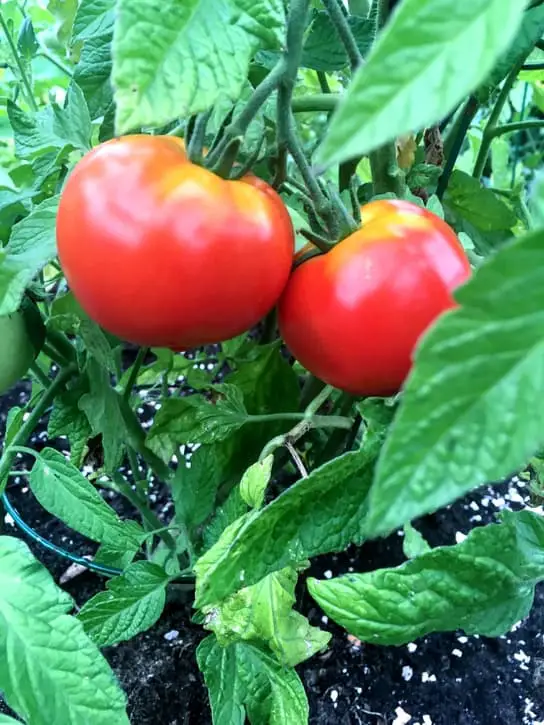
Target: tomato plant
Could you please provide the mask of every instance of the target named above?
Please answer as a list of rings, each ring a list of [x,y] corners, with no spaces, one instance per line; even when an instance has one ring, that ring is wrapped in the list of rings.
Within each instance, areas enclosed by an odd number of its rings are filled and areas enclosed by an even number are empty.
[[[0,317],[0,338],[2,342],[2,348],[0,354],[0,393],[4,393],[12,387],[27,371],[36,356],[37,352],[31,341],[23,313],[19,311],[12,314]]]
[[[143,345],[187,349],[232,338],[251,328],[273,308],[288,279],[293,251],[293,233],[289,215],[274,191],[263,182],[256,184],[251,178],[234,181],[224,180],[189,161],[178,138],[140,135],[111,140],[93,150],[81,160],[71,174],[61,195],[57,225],[59,257],[71,289],[91,318],[122,339]]]
[[[452,291],[470,276],[470,266],[460,242],[445,222],[430,212],[409,202],[384,200],[373,202],[362,208],[362,228],[346,238],[327,254],[311,258],[296,269],[282,298],[279,309],[280,331],[290,350],[308,370],[326,382],[356,395],[388,396],[398,392],[410,369],[412,353],[421,335],[440,314],[454,306]]]
[[[522,631],[544,573],[544,413],[544,194],[542,180],[544,4],[541,0],[258,0],[148,0],[2,0],[0,18],[0,304],[0,500],[5,512],[0,553],[0,722],[39,725],[159,725],[179,719],[217,725],[305,725],[317,719],[338,723],[363,711],[303,687],[334,636],[327,674],[347,642],[334,623],[347,631],[354,648],[373,645],[360,694],[365,717],[403,721],[390,700],[372,701],[388,690],[378,646],[398,646],[440,631],[482,635],[479,648],[516,625],[528,651],[537,644]],[[114,648],[148,631],[145,649],[135,640],[140,662],[155,636],[177,659],[172,678],[157,694],[144,662],[133,687]],[[412,720],[464,723],[471,698],[437,699]],[[510,669],[501,685],[514,720],[522,722],[529,711]],[[516,494],[483,504],[482,483],[508,480]],[[163,635],[173,618],[181,636],[165,646]],[[473,725],[499,705],[481,708],[478,696]],[[398,676],[402,654],[386,653]],[[541,703],[533,696],[535,715],[544,721]],[[510,662],[502,646],[491,659]]]

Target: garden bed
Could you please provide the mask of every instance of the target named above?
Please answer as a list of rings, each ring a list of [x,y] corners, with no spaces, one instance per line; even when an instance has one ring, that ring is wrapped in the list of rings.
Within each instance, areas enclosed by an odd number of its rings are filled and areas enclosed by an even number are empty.
[[[495,639],[453,633],[430,635],[404,647],[380,647],[362,644],[325,619],[301,585],[299,592],[299,607],[313,623],[333,633],[330,650],[307,661],[299,669],[309,695],[312,725],[490,725],[522,725],[544,723],[544,587],[539,587],[531,615],[506,636]],[[195,649],[203,635],[201,628],[191,623],[191,603],[169,602],[157,626],[130,641],[104,650],[128,697],[131,725],[206,725],[211,722],[203,680],[196,666]],[[491,522],[502,507],[518,510],[528,502],[527,490],[521,481],[517,480],[492,488],[484,488],[417,524],[432,546],[454,543],[474,526]],[[401,536],[394,535],[385,540],[371,543],[337,556],[324,556],[315,560],[308,574],[323,577],[396,565],[403,561]],[[10,487],[10,499],[27,522],[46,538],[80,556],[92,552],[95,547],[44,512],[24,485]],[[62,584],[80,605],[104,586],[101,578],[85,571]],[[61,583],[65,578],[70,563],[28,541],[35,554]],[[1,399],[0,430],[5,426],[5,412],[27,396],[24,387]],[[158,516],[169,515],[170,505],[165,491],[157,490],[153,496]],[[37,450],[45,445],[45,432],[38,430],[31,444]],[[123,500],[115,498],[111,502],[122,515],[132,515]],[[22,535],[6,516],[5,534]]]

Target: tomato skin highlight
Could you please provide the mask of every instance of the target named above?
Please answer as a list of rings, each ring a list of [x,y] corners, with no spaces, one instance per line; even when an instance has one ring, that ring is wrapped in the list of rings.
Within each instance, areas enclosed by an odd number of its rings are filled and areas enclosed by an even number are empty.
[[[262,180],[250,177],[230,182],[188,161],[181,139],[136,135],[110,140],[89,152],[76,166],[63,189],[57,220],[57,240],[59,257],[70,288],[88,315],[111,333],[136,344],[184,349],[229,339],[252,327],[274,307],[288,280],[294,248],[294,234],[289,214],[276,192]]]
[[[352,394],[384,396],[397,393],[411,368],[413,351],[420,337],[439,315],[456,305],[451,292],[470,277],[471,268],[462,246],[454,233],[446,223],[427,210],[405,201],[379,200],[362,208],[363,227],[345,239],[326,254],[311,258],[295,269],[279,304],[280,331],[289,349],[302,365],[323,381]]]

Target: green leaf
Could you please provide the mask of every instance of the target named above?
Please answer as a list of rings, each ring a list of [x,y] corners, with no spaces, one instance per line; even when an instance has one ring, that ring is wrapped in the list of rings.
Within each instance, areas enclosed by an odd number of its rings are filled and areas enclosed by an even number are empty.
[[[69,596],[57,588],[48,572],[34,559],[27,546],[19,540],[9,537],[0,537],[0,688],[8,705],[31,725],[50,725],[54,723],[68,725],[129,725],[124,697],[105,659],[84,632],[81,623],[66,614],[73,606]]]
[[[413,527],[409,522],[404,527],[403,552],[406,557],[410,559],[415,558],[431,550],[430,546],[419,531]]]
[[[213,385],[214,394],[218,396],[216,402],[211,402],[200,395],[194,395],[181,398],[167,398],[157,414],[147,438],[149,447],[164,460],[169,460],[178,445],[184,443],[193,443],[212,444],[226,439],[248,421],[248,414],[244,406],[242,394],[239,388],[229,384]]]
[[[495,66],[483,85],[479,88],[476,96],[480,102],[487,103],[493,90],[517,64],[524,60],[544,33],[544,5],[527,9],[524,14],[522,22],[518,32],[507,51],[500,56],[498,62]]]
[[[296,601],[295,592],[298,574],[295,569],[288,567],[264,578],[261,582],[241,590],[218,605],[204,608],[203,612],[206,616],[204,626],[215,633],[219,643],[224,647],[239,641],[250,641],[264,642],[282,664],[291,667],[296,666],[327,646],[331,635],[311,626],[306,617],[293,610]]]
[[[190,467],[184,466],[182,460],[171,483],[173,500],[174,500],[176,521],[189,529],[193,528],[203,523],[213,510],[217,489],[221,481],[221,459],[216,450],[215,446],[200,446],[191,458]]]
[[[83,393],[81,386],[55,398],[53,408],[49,418],[48,427],[48,435],[50,439],[64,435],[68,437],[70,444],[71,462],[78,469],[82,464],[87,442],[91,435],[91,427],[85,414],[78,406],[79,401]],[[88,391],[83,387],[84,393]]]
[[[119,134],[144,126],[159,126],[210,108],[220,95],[226,94],[233,99],[237,98],[246,79],[250,61],[258,48],[275,48],[281,45],[284,26],[284,11],[282,0],[193,0],[181,3],[177,0],[149,0],[142,6],[130,0],[120,0],[117,5],[113,50],[113,81],[117,106],[116,126]]]
[[[94,36],[85,42],[78,65],[75,70],[74,79],[84,94],[88,107],[90,116],[93,120],[107,115],[113,105],[113,91],[110,78],[112,67],[111,47],[112,43],[112,32]]]
[[[16,406],[14,406],[9,409],[6,420],[5,432],[3,444],[4,451],[13,441],[13,439],[20,429],[24,421],[24,416],[25,410]]]
[[[478,229],[487,232],[492,231],[509,230],[517,224],[517,218],[514,212],[490,190],[483,187],[479,180],[459,170],[455,170],[452,174],[444,198],[444,204],[457,215],[467,221]]]
[[[30,17],[26,16],[20,26],[17,41],[17,47],[24,60],[29,61],[35,56],[39,48],[39,44],[37,40],[32,21]]]
[[[90,351],[94,359],[104,368],[111,373],[116,373],[116,366],[113,351],[109,341],[102,329],[94,322],[85,316],[80,322],[78,331],[82,338],[85,345],[86,349]]]
[[[544,394],[544,379],[541,372],[544,367],[544,232],[528,235],[503,248],[477,269],[472,280],[455,294],[461,307],[443,316],[425,336],[416,352],[414,368],[408,380],[399,410],[383,449],[370,495],[369,513],[366,528],[368,537],[385,534],[411,520],[445,505],[486,481],[500,480],[519,468],[544,442],[544,412],[539,402]]]
[[[106,471],[111,472],[115,471],[121,461],[125,446],[127,434],[125,421],[119,403],[119,397],[115,390],[111,387],[108,372],[91,356],[88,360],[86,369],[90,379],[90,392],[81,397],[79,404],[80,409],[85,412],[91,426],[94,435],[102,434],[102,442],[104,449],[105,467]]]
[[[168,576],[161,567],[146,561],[139,561],[128,566],[123,575],[109,580],[107,584],[107,590],[99,593],[86,602],[78,616],[86,632],[99,647],[109,646],[127,640],[152,627],[162,614],[165,605]]]
[[[454,631],[461,628],[468,634],[479,634],[489,637],[496,637],[510,630],[513,625],[528,614],[533,601],[535,584],[544,579],[544,517],[527,511],[516,513],[504,512],[504,523],[475,528],[463,542],[454,546],[437,548],[396,568],[378,570],[363,574],[351,574],[330,580],[308,579],[308,589],[313,597],[331,618],[361,640],[384,645],[400,645],[435,631]]]
[[[263,460],[251,465],[245,472],[240,483],[240,491],[242,499],[252,508],[261,508],[264,502],[265,492],[267,486],[270,480],[274,458],[272,454]]]
[[[205,572],[198,582],[196,606],[200,607],[218,602],[242,587],[254,584],[269,574],[289,566],[297,566],[308,558],[324,553],[342,550],[351,542],[363,542],[363,521],[367,508],[366,499],[373,471],[373,455],[364,451],[348,453],[313,471],[310,476],[297,482],[264,508],[248,516],[228,547]],[[266,552],[266,557],[259,553]]]
[[[215,510],[214,515],[210,522],[205,528],[203,532],[203,542],[205,551],[212,548],[219,540],[226,529],[232,525],[239,519],[249,513],[249,509],[245,501],[242,499],[239,486],[235,486],[224,503]]]
[[[76,83],[72,82],[68,90],[64,108],[59,107],[56,103],[52,103],[37,112],[25,112],[9,101],[7,107],[9,119],[14,133],[16,155],[22,158],[28,159],[46,151],[55,150],[59,153],[66,149],[73,150],[88,151],[90,147],[91,129],[91,121],[83,93]]]
[[[334,25],[326,12],[317,12],[311,24],[309,32],[304,45],[302,57],[302,66],[318,71],[329,72],[342,70],[350,64],[343,44]],[[371,19],[350,15],[347,20],[357,45],[363,57],[366,56],[374,40],[375,26]]]
[[[37,457],[29,478],[30,487],[40,504],[49,512],[77,531],[94,541],[108,543],[118,549],[138,545],[143,532],[135,522],[122,522],[116,513],[104,500],[92,484],[59,451],[45,447]]]
[[[34,277],[56,254],[56,215],[58,204],[58,197],[53,197],[44,201],[39,205],[24,219],[14,226],[8,245],[0,250],[0,316],[11,314],[19,308],[25,289]]]
[[[309,710],[303,684],[294,670],[283,667],[264,651],[250,644],[235,644],[223,649],[218,643],[215,637],[211,636],[201,642],[197,650],[198,666],[203,674],[209,693],[214,725],[244,725],[247,708],[249,718],[253,725],[308,725]]]
[[[115,0],[81,0],[75,18],[73,28],[73,41],[78,40],[85,40],[112,31],[114,19]]]
[[[367,153],[403,134],[419,130],[440,120],[489,74],[497,58],[513,40],[522,20],[526,0],[473,0],[469,2],[454,0],[403,0],[393,14],[387,26],[379,37],[366,62],[355,76],[345,97],[334,115],[319,153],[319,161],[324,164],[338,163]]]

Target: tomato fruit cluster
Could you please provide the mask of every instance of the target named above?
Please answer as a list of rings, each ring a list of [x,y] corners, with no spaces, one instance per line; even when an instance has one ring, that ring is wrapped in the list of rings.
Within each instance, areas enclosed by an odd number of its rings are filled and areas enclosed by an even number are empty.
[[[93,149],[76,166],[63,189],[57,220],[58,255],[70,288],[88,315],[112,334],[138,344],[182,350],[228,339],[248,330],[273,308],[287,283],[292,263],[294,234],[289,214],[276,192],[263,181],[250,175],[235,181],[223,179],[188,160],[183,143],[175,137],[136,135],[111,140]]]
[[[389,395],[398,392],[410,369],[414,350],[422,334],[439,315],[454,306],[453,290],[468,278],[472,269],[457,237],[445,222],[427,210],[405,201],[378,200],[362,208],[362,227],[325,254],[316,256],[301,264],[293,273],[279,305],[280,331],[288,347],[301,364],[325,382],[356,395]]]
[[[239,180],[226,180],[189,161],[180,138],[136,135],[108,141],[87,154],[74,169],[62,193],[57,222],[58,253],[69,285],[86,313],[109,332],[137,344],[182,350],[229,339],[251,328],[279,302],[280,332],[291,352],[307,369],[326,382],[356,395],[389,395],[398,391],[410,370],[413,352],[422,334],[438,316],[456,304],[451,292],[470,276],[470,265],[460,243],[448,225],[434,214],[407,201],[377,200],[362,208],[362,227],[326,254],[315,256],[302,263],[289,277],[293,259],[294,235],[290,217],[280,198],[268,184],[250,174]]]

